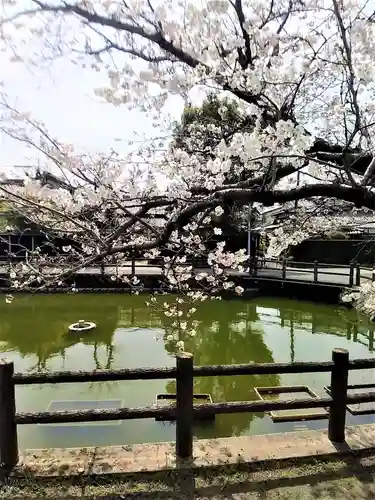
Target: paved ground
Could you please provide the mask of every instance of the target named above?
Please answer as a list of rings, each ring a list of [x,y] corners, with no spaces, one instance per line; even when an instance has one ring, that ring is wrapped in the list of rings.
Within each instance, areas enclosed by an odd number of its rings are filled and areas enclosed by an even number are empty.
[[[174,444],[168,443],[86,449],[28,451],[25,455],[17,471],[0,490],[0,499],[19,500],[26,498],[64,499],[69,500],[76,498],[116,500],[125,499],[171,499],[294,500],[373,500],[375,496],[375,425],[347,427],[347,442],[343,445],[333,445],[328,439],[326,432],[315,431],[195,441],[193,462],[177,462],[174,456]]]

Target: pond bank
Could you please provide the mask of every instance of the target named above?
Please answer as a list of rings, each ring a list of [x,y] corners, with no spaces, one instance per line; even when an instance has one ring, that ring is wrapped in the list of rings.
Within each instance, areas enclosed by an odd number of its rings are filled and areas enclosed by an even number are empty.
[[[347,427],[347,444],[335,445],[328,440],[326,431],[310,431],[259,436],[195,441],[194,462],[176,462],[174,458],[174,443],[168,443],[115,447],[64,450],[60,449],[29,451],[24,454],[18,468],[0,489],[1,497],[5,499],[37,498],[42,497],[72,499],[76,498],[116,500],[130,498],[150,499],[163,498],[213,498],[217,499],[244,498],[251,500],[268,499],[308,500],[319,496],[326,500],[346,498],[371,499],[374,493],[375,455],[375,424]]]
[[[25,498],[57,500],[74,500],[78,498],[89,500],[161,500],[210,500],[315,500],[319,499],[330,500],[350,499],[355,500],[373,500],[375,496],[375,454],[366,457],[354,456],[328,459],[288,460],[277,464],[274,468],[260,467],[255,470],[246,466],[222,467],[212,470],[203,469],[195,471],[165,472],[150,474],[139,474],[108,483],[99,479],[84,478],[76,484],[72,481],[55,479],[42,483],[35,481],[19,482],[12,480],[11,484],[0,488],[3,500],[24,500]]]
[[[239,463],[256,464],[295,458],[343,456],[354,453],[375,451],[375,424],[348,426],[346,430],[347,441],[343,445],[332,443],[328,438],[327,431],[306,431],[224,438],[194,440],[194,459],[190,461],[178,461],[175,457],[175,443],[171,442],[120,446],[61,449],[28,450],[21,455],[19,464],[12,475],[18,476],[26,473],[35,477],[51,478],[56,477],[81,475],[116,475],[186,469],[209,468],[226,465],[235,465]]]

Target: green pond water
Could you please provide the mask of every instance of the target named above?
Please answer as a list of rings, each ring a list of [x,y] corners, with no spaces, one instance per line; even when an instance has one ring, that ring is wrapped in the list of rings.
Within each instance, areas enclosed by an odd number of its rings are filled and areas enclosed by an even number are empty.
[[[110,295],[52,295],[48,296],[17,296],[12,304],[0,303],[0,356],[14,361],[16,372],[29,372],[63,370],[84,370],[174,366],[175,360],[163,338],[163,333],[168,332],[169,324],[165,316],[145,306],[146,296]],[[351,358],[366,358],[374,356],[374,333],[366,319],[353,310],[285,299],[257,298],[250,300],[212,301],[201,303],[196,314],[198,324],[196,337],[186,340],[186,349],[194,354],[194,364],[201,365],[259,362],[324,361],[330,360],[333,347],[348,348]],[[165,380],[18,386],[16,392],[17,411],[22,412],[80,408],[85,407],[149,406],[155,402],[157,394],[175,392],[175,382]],[[65,425],[46,425],[18,426],[20,448],[68,447],[79,446],[125,444],[174,440],[176,425],[148,419],[120,422]],[[303,374],[196,378],[194,392],[210,394],[214,402],[227,401],[245,401],[257,399],[254,387],[289,385],[307,385],[319,395],[325,395],[323,387],[329,383],[329,374]],[[232,436],[290,431],[302,428],[325,428],[328,420],[276,423],[266,414],[218,415],[215,421],[196,425],[195,434],[199,438]],[[68,332],[68,325],[81,319],[97,322],[98,329],[80,336]],[[374,370],[351,372],[349,383],[374,382]],[[348,413],[348,423],[375,423],[375,415],[353,417]]]

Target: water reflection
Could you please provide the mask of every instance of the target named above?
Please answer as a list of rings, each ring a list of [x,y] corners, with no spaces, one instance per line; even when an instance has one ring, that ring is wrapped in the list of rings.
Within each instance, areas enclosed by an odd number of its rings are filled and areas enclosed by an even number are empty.
[[[197,337],[186,339],[185,344],[188,351],[194,353],[194,364],[203,365],[273,362],[272,352],[263,341],[263,333],[257,312],[256,302],[245,303],[238,300],[229,302],[210,302],[198,310],[195,318],[198,322]],[[194,388],[195,393],[209,393],[215,402],[234,401],[247,401],[255,399],[254,387],[261,386],[279,386],[279,379],[277,375],[268,375],[256,376],[224,376],[202,377],[195,379]],[[218,437],[241,434],[243,430],[249,427],[254,418],[262,418],[263,414],[244,414],[237,414],[235,420],[231,414],[216,416],[215,433]],[[169,382],[166,386],[166,392],[175,393],[175,382]],[[197,430],[198,437],[205,437],[210,432],[203,427]]]
[[[171,323],[160,311],[153,311],[145,306],[143,297],[111,295],[51,295],[47,296],[19,297],[10,306],[0,302],[0,348],[2,352],[17,351],[21,357],[37,356],[37,362],[33,370],[45,370],[49,359],[59,356],[63,359],[77,342],[91,347],[94,368],[111,368],[115,356],[113,340],[114,332],[119,328],[163,328],[167,333]],[[199,324],[196,338],[185,338],[186,348],[194,353],[195,364],[255,362],[272,362],[272,353],[262,341],[263,326],[271,325],[289,329],[290,359],[294,360],[294,350],[295,330],[306,331],[319,335],[333,335],[357,342],[374,352],[374,331],[367,320],[356,313],[342,308],[331,308],[305,302],[282,300],[278,308],[276,299],[258,299],[254,301],[214,301],[201,304],[195,316]],[[79,336],[68,332],[68,325],[81,318],[96,322],[99,327],[89,334]],[[97,354],[100,345],[106,348],[106,359],[100,362]],[[166,341],[166,350],[173,354]]]
[[[66,303],[54,300],[50,300],[50,297],[35,297],[36,300],[21,298],[13,303],[2,308],[1,313],[0,339],[6,347],[6,351],[16,351],[23,358],[33,355],[38,359],[35,365],[30,367],[29,371],[43,371],[48,369],[47,361],[58,356],[62,361],[62,366],[69,350],[78,343],[90,346],[95,368],[110,368],[113,360],[113,336],[116,326],[118,311],[118,307],[108,304],[108,307],[96,309],[89,301],[81,301],[75,305],[70,299]],[[89,335],[75,334],[67,329],[72,322],[77,321],[77,317],[81,318],[94,317],[99,327]],[[104,345],[107,351],[107,359],[104,364],[100,363],[97,355],[98,347]]]
[[[290,342],[291,352],[293,349],[294,333],[295,329],[309,332],[319,335],[330,335],[341,337],[345,336],[347,339],[363,345],[368,348],[371,353],[375,350],[374,341],[374,326],[365,317],[353,310],[349,310],[344,307],[326,307],[302,301],[283,301],[283,306],[275,310],[273,299],[264,298],[257,301],[258,309],[264,324],[268,323],[290,329]]]
[[[18,297],[10,306],[0,302],[0,350],[15,361],[16,371],[116,369],[149,366],[171,366],[175,364],[173,353],[165,340],[172,322],[160,312],[154,311],[145,306],[145,297],[122,295],[51,295]],[[352,357],[367,357],[374,348],[374,332],[365,318],[353,311],[297,301],[264,298],[253,300],[212,301],[201,303],[195,315],[197,336],[184,338],[186,349],[194,354],[194,364],[200,365],[273,362],[329,359],[332,347],[350,347]],[[19,387],[18,401],[19,411],[44,411],[51,400],[119,399],[127,406],[148,406],[154,403],[157,393],[175,393],[175,382],[159,380],[100,384],[72,384],[47,387]],[[303,383],[321,388],[328,382],[324,379],[298,376],[264,376],[204,377],[195,379],[195,393],[210,393],[214,402],[255,400],[254,387]],[[84,444],[113,444],[174,439],[174,428],[152,421],[125,422],[102,433],[87,434]],[[200,437],[218,437],[271,431],[269,418],[263,414],[217,415],[215,423],[197,427],[196,434]],[[80,319],[94,321],[99,327],[88,334],[79,336],[68,332],[68,325]],[[51,433],[45,438],[47,430],[33,428],[29,433],[45,440],[42,444],[29,443],[28,447],[62,445],[51,441]]]

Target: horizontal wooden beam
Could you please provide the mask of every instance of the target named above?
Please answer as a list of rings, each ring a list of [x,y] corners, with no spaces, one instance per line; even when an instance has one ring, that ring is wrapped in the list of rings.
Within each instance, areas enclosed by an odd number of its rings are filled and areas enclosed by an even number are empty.
[[[13,379],[15,385],[46,384],[88,382],[97,382],[127,380],[144,380],[167,379],[176,379],[176,367],[166,368],[149,368],[110,370],[82,371],[71,371],[44,373],[26,374],[14,374]],[[333,365],[333,361],[327,362],[310,362],[247,364],[227,365],[195,366],[193,370],[194,377],[218,376],[231,375],[249,375],[299,373],[308,373],[331,372]],[[352,360],[349,363],[349,370],[371,369],[375,368],[375,358]]]
[[[330,362],[307,362],[285,363],[254,363],[248,364],[226,365],[200,366],[194,367],[194,377],[226,375],[252,375],[271,374],[294,373],[330,372],[333,367],[333,362],[329,361]]]
[[[15,374],[13,378],[15,385],[44,384],[69,383],[86,382],[101,382],[127,380],[144,380],[167,379],[175,379],[177,371],[175,367],[169,368],[148,368],[130,369],[108,370],[82,371],[68,371],[27,374]]]
[[[375,358],[363,358],[365,359],[361,359],[349,360],[349,371],[354,370],[371,369],[375,369]]]
[[[33,424],[66,423],[93,421],[104,421],[137,419],[154,418],[162,416],[168,418],[176,415],[176,407],[168,408],[143,407],[131,409],[127,408],[121,408],[113,410],[94,410],[72,411],[52,412],[30,413],[18,413],[15,420],[17,424]],[[198,411],[200,415],[210,414],[255,413],[259,413],[282,410],[330,407],[333,401],[331,397],[326,397],[322,398],[310,398],[298,400],[276,401],[262,401],[240,402],[202,404],[194,405],[194,413]],[[375,402],[375,393],[370,392],[352,395],[347,397],[347,404]]]

